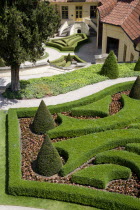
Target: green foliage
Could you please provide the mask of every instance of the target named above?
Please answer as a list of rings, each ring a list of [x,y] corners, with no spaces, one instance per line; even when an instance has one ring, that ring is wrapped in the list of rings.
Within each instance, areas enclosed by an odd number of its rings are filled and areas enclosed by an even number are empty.
[[[37,0],[35,5],[32,1],[23,2],[25,1],[12,1],[8,5],[4,7],[3,11],[0,10],[0,30],[1,34],[0,39],[0,44],[1,48],[0,52],[0,56],[6,63],[6,65],[11,66],[11,70],[14,72],[11,78],[11,88],[13,92],[19,90],[19,70],[20,64],[28,60],[33,61],[33,62],[43,55],[44,49],[42,43],[58,29],[59,17],[57,13],[53,7],[48,5],[43,1],[41,2]]]
[[[112,130],[95,133],[90,134],[81,136],[79,137],[67,139],[66,141],[63,141],[55,143],[55,146],[60,149],[63,153],[64,150],[66,154],[67,153],[69,158],[68,159],[66,163],[62,168],[59,173],[63,176],[65,176],[76,169],[99,153],[105,151],[113,149],[120,146],[124,146],[129,143],[140,143],[140,130],[132,129],[125,130],[123,129],[114,129],[116,130]]]
[[[122,165],[127,167],[131,169],[138,177],[139,179],[140,177],[140,156],[132,152],[117,150],[111,150],[113,151],[108,151],[102,152],[96,155],[96,159],[95,160],[97,164],[106,163],[110,163]]]
[[[104,98],[104,97],[115,94],[117,92],[119,92],[130,89],[132,87],[133,81],[128,81],[130,82],[121,83],[114,85],[110,87],[106,88],[103,90],[99,92],[86,97],[75,101],[69,102],[62,104],[48,106],[49,109],[51,113],[59,113],[65,111],[70,111],[75,107],[83,106],[97,101]],[[16,110],[19,118],[22,117],[27,117],[27,116],[31,117],[35,115],[35,110],[36,112],[37,108],[17,108]]]
[[[32,128],[34,132],[38,134],[42,134],[47,133],[45,132],[51,129],[54,128],[54,122],[52,117],[50,113],[43,100],[42,100],[39,106],[33,121]]]
[[[85,61],[81,59],[76,55],[72,55],[68,54],[68,56],[62,56],[58,59],[54,60],[50,62],[51,64],[56,66],[59,67],[67,67],[71,65],[72,60],[76,60],[75,61],[84,63]]]
[[[41,148],[38,154],[36,163],[37,171],[40,174],[44,176],[51,176],[58,173],[60,170],[62,166],[62,162],[57,150],[56,149],[52,144],[50,139],[48,135],[46,135],[46,136],[43,143]]]
[[[46,43],[47,47],[48,46],[54,47],[60,50],[61,51],[74,51],[76,48],[77,47],[82,44],[88,41],[88,39],[86,35],[87,34],[74,34],[69,36],[68,36],[64,38],[58,39],[53,39]]]
[[[73,116],[97,116],[104,117],[109,115],[109,105],[111,102],[111,96],[107,96],[102,99],[96,102],[91,103],[87,105],[74,108],[73,108],[71,112]]]
[[[135,65],[134,70],[135,71],[140,71],[140,58],[139,58]]]
[[[140,99],[140,76],[138,76],[133,85],[130,92],[129,96],[132,98],[136,99]]]
[[[103,75],[107,76],[111,79],[115,79],[118,78],[119,74],[119,71],[117,62],[116,57],[113,51],[111,51],[105,61],[101,69],[100,74]]]
[[[70,54],[70,52],[66,58],[66,62],[69,62],[67,61],[72,62],[72,59]]]
[[[20,151],[20,133],[17,116],[22,117],[22,115],[28,117],[28,115],[33,116],[35,112],[36,108],[18,108],[20,109],[9,110],[8,123],[8,132],[10,131],[10,135],[8,134],[8,147],[9,155],[8,159],[9,171],[8,194],[9,193],[13,195],[32,196],[44,198],[56,199],[65,201],[74,202],[86,205],[95,206],[102,209],[119,210],[122,208],[124,210],[129,209],[135,210],[139,210],[140,204],[139,199],[133,198],[129,196],[124,195],[120,195],[116,193],[112,193],[96,190],[90,189],[83,187],[71,186],[63,184],[58,184],[42,182],[33,182],[26,180],[21,180]],[[106,131],[107,127],[106,126],[109,122],[104,121],[102,128],[103,132],[97,132],[82,136],[72,139],[55,143],[54,146],[60,151],[62,155],[67,153],[68,158],[66,163],[61,170],[61,173],[66,174],[78,167],[85,162],[100,152],[115,148],[119,146],[124,146],[129,143],[135,142],[136,143],[140,143],[140,130],[136,129],[123,129],[117,130],[117,129]],[[50,113],[55,113],[59,111],[71,110],[73,106],[79,106],[83,104],[85,105],[101,99],[107,95],[112,94],[116,92],[130,88],[133,82],[128,82],[124,84],[118,84],[93,95],[77,101],[49,107]],[[111,127],[109,129],[118,127],[122,128],[130,123],[136,119],[139,121],[139,113],[136,114],[135,111],[139,105],[138,101],[132,99],[126,96],[124,102],[124,108],[119,112],[121,113],[125,109],[123,115],[117,115],[117,121],[112,123],[119,124],[115,127]],[[79,131],[81,128],[81,121],[79,121]],[[119,125],[120,121],[123,125]],[[95,124],[97,122],[93,120]],[[92,123],[91,127],[94,125]]]
[[[16,99],[25,98],[42,98],[43,96],[50,95],[56,95],[68,92],[77,89],[86,85],[92,84],[103,81],[108,79],[108,78],[99,74],[100,69],[102,65],[100,64],[95,65],[95,64],[89,67],[70,72],[65,74],[55,75],[51,77],[46,77],[35,79],[31,79],[27,81],[20,81],[20,84],[21,88],[19,91],[11,93],[10,89],[6,89],[6,92],[2,94],[4,97],[11,98],[18,98]],[[133,71],[134,63],[129,64],[129,65],[125,63],[123,64],[118,64],[120,73],[120,77],[126,77],[139,76],[140,72]],[[79,60],[76,55],[74,59],[78,61],[78,62],[82,62],[82,60]]]
[[[131,144],[127,144],[125,148],[127,149],[125,150],[136,153],[140,155],[140,143],[129,143]]]
[[[16,114],[15,110],[11,110],[10,116],[8,118],[8,122],[9,130],[11,134],[10,137],[8,134],[8,152],[9,150],[8,157],[8,175],[9,179],[8,183],[8,187],[7,189],[9,194],[16,196],[29,196],[40,198],[59,200],[70,202],[77,203],[84,205],[88,205],[99,208],[109,210],[121,210],[119,209],[128,210],[140,210],[140,202],[137,198],[125,195],[122,195],[117,193],[113,193],[102,191],[92,189],[78,186],[80,187],[70,185],[62,184],[57,184],[45,182],[30,181],[21,179],[21,171],[20,156],[20,152],[19,129],[16,131],[18,135],[16,135],[14,127],[16,122],[17,125],[17,120],[15,121]]]
[[[71,181],[79,184],[92,186],[98,188],[104,189],[106,188],[108,183],[113,180],[118,179],[128,179],[131,175],[131,170],[128,168],[121,166],[113,164],[104,164],[100,165],[90,166],[81,170],[77,172],[72,175]]]
[[[109,116],[105,118],[101,118],[96,120],[88,119],[87,120],[83,119],[79,119],[71,118],[71,117],[60,114],[57,115],[62,123],[57,127],[52,130],[48,131],[51,138],[62,137],[60,136],[67,137],[74,137],[83,135],[94,132],[99,132],[105,130],[109,130],[114,129],[123,128],[133,122],[140,120],[140,113],[135,111],[138,110],[140,105],[140,101],[135,100],[125,95],[124,94],[122,98],[123,108],[119,112],[114,115]]]

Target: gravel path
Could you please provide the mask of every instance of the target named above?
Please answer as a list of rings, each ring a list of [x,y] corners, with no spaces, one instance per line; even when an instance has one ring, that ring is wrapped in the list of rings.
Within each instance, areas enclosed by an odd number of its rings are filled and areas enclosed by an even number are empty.
[[[96,93],[105,88],[111,86],[115,84],[121,83],[127,81],[132,81],[136,79],[136,77],[132,77],[128,78],[120,78],[112,80],[108,80],[104,81],[91,85],[86,86],[81,88],[77,90],[72,91],[65,94],[61,94],[56,96],[46,97],[43,98],[44,101],[46,105],[54,105],[58,104],[72,101],[77,100],[90,95],[94,93]],[[38,107],[42,99],[33,99],[21,100],[11,99],[13,100],[3,98],[0,94],[0,109],[7,110],[10,108],[29,107]]]

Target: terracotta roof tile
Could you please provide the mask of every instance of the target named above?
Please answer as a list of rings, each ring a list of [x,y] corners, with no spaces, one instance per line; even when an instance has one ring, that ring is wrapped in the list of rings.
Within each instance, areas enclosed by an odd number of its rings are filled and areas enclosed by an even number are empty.
[[[121,26],[123,30],[124,30],[134,43],[136,43],[140,42],[140,0],[119,0],[115,3],[113,0],[109,0],[106,2],[105,0],[101,0],[101,4],[102,3],[104,4],[98,8],[100,15],[100,20],[104,23],[106,23]],[[110,6],[110,12],[108,9],[108,5],[110,4],[112,5],[112,9]],[[104,8],[104,12],[103,10]]]

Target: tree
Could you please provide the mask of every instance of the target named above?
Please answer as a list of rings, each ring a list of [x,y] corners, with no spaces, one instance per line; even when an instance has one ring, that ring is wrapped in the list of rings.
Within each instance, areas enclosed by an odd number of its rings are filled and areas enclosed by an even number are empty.
[[[37,157],[36,164],[37,172],[42,175],[45,176],[51,176],[59,172],[62,166],[62,161],[57,150],[56,149],[53,145],[49,137],[49,136],[46,135],[46,136]]]
[[[130,91],[129,96],[130,97],[136,99],[140,99],[140,76],[138,76],[133,85]]]
[[[100,72],[101,75],[107,76],[111,79],[113,79],[118,78],[119,74],[118,66],[116,57],[113,51],[110,51],[110,52],[103,65]]]
[[[35,115],[32,126],[33,132],[37,133],[38,134],[45,134],[46,132],[47,131],[54,128],[54,121],[50,112],[46,106],[43,100],[42,100]]]
[[[140,71],[140,58],[139,58],[135,65],[134,70],[135,71]]]
[[[53,35],[58,28],[59,24],[59,17],[55,9],[46,2],[37,0],[9,0],[5,1],[2,1],[0,6],[3,5],[3,6],[0,10],[0,57],[5,61],[7,66],[11,66],[11,91],[17,91],[20,89],[19,78],[19,72],[20,64],[26,61],[26,60],[34,62],[43,54],[44,50],[42,43],[44,43],[49,37]]]

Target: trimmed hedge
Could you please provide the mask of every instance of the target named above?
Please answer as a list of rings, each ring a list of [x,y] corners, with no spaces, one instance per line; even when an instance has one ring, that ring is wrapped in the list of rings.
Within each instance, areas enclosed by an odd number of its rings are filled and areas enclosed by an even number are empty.
[[[140,71],[140,56],[139,58],[135,65],[134,70],[135,71]]]
[[[100,74],[103,75],[107,76],[111,79],[115,79],[118,78],[119,74],[119,71],[116,57],[113,51],[110,51],[110,52],[103,65],[101,69]]]
[[[138,177],[139,179],[140,177],[140,156],[132,152],[124,151],[113,150],[111,151],[107,151],[100,153],[96,155],[95,163],[97,164],[106,163],[110,163],[122,165],[127,167],[131,169]]]
[[[127,144],[125,148],[127,149],[125,150],[136,153],[140,155],[140,143],[129,143],[131,144]]]
[[[74,59],[76,61],[81,63],[85,63],[85,61],[80,58],[76,55],[70,55],[70,54],[67,56],[62,56],[59,58],[55,60],[50,62],[50,64],[60,67],[67,67],[71,65],[71,61]],[[69,56],[69,58],[67,57]],[[68,61],[67,59],[68,58]]]
[[[133,85],[130,91],[130,92],[129,96],[132,98],[136,99],[140,99],[140,76],[138,76]]]
[[[32,129],[34,133],[41,134],[45,134],[46,132],[47,131],[54,128],[55,126],[55,124],[52,116],[50,112],[46,106],[43,100],[42,100],[38,108],[33,121],[32,125]]]
[[[111,102],[111,96],[107,96],[102,99],[84,106],[77,107],[72,109],[71,112],[73,116],[97,116],[104,117],[109,115],[109,105]]]
[[[126,167],[113,164],[101,164],[103,165],[98,165],[90,166],[79,171],[73,174],[71,180],[72,182],[84,185],[87,185],[92,186],[98,188],[105,189],[110,181],[118,179],[128,179],[132,175],[130,169]]]
[[[46,135],[46,136],[37,157],[36,164],[37,172],[42,175],[45,176],[51,176],[58,173],[60,170],[62,166],[62,162],[57,150],[56,149],[53,145],[48,135]]]
[[[8,190],[9,194],[17,196],[30,196],[44,198],[52,199],[70,202],[76,203],[84,205],[88,205],[99,208],[109,210],[121,210],[119,209],[128,210],[140,210],[140,202],[137,198],[120,194],[107,192],[96,190],[91,189],[83,187],[72,186],[64,184],[58,184],[42,182],[22,180],[21,177],[21,168],[20,159],[21,161],[20,152],[19,130],[19,126],[18,124],[16,111],[12,109],[8,111],[8,125],[9,129],[8,130],[8,157],[9,173]]]
[[[80,34],[76,34],[68,36],[65,38],[57,39],[53,39],[46,43],[47,47],[48,46],[54,47],[60,50],[61,51],[74,51],[79,45],[88,41],[88,39],[86,35],[87,34],[82,34],[82,33]]]
[[[64,137],[74,137],[84,135],[93,132],[98,132],[102,131],[107,130],[122,128],[128,125],[137,120],[140,120],[140,112],[136,112],[136,110],[139,110],[140,102],[139,100],[132,99],[125,95],[123,95],[122,99],[123,105],[123,109],[120,110],[117,114],[109,116],[105,118],[102,118],[94,120],[89,119],[85,120],[81,119],[77,119],[73,118],[60,114],[58,116],[61,123],[59,126],[48,132],[51,138]]]
[[[66,163],[62,168],[60,171],[61,176],[64,176],[68,174],[76,169],[99,153],[108,150],[121,146],[124,146],[129,143],[140,143],[140,130],[132,129],[118,129],[114,130],[113,130],[96,133],[86,135],[75,138],[67,139],[67,140],[55,143],[55,147],[60,151],[67,153],[68,159]]]
[[[48,106],[49,109],[52,114],[61,112],[70,111],[75,107],[86,105],[99,100],[103,98],[108,95],[112,95],[116,93],[116,92],[120,92],[122,91],[131,89],[132,85],[133,85],[133,81],[128,81],[130,82],[121,83],[111,86],[99,92],[83,98],[78,100],[61,104],[56,105],[52,105]],[[37,109],[37,107],[33,107],[31,108],[17,108],[15,109],[19,118],[24,117],[32,117],[34,116]]]

